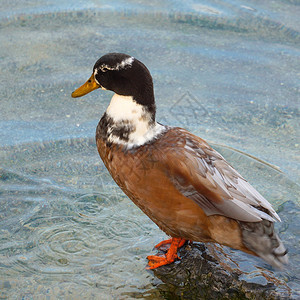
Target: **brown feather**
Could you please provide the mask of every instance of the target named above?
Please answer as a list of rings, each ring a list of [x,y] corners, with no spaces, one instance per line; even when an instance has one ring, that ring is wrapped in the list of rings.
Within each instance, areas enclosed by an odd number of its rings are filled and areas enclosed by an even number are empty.
[[[224,216],[216,215],[208,216],[199,204],[206,202],[208,206],[213,202],[218,203],[223,202],[222,197],[229,195],[214,183],[210,183],[206,178],[210,172],[208,167],[204,175],[193,171],[197,165],[190,152],[185,158],[186,135],[174,128],[167,131],[164,135],[154,142],[140,147],[134,150],[126,150],[124,146],[108,145],[101,139],[97,140],[98,151],[107,168],[115,181],[136,205],[165,232],[173,237],[179,237],[190,240],[206,242],[210,241],[226,245],[254,254],[243,245],[240,228],[236,220],[230,219]],[[194,201],[180,192],[178,185],[185,187],[194,182],[193,176],[197,176],[197,186],[191,186],[191,193],[197,190],[196,194],[201,201]],[[198,154],[203,155],[200,151],[211,148],[203,140],[199,139],[202,147]]]

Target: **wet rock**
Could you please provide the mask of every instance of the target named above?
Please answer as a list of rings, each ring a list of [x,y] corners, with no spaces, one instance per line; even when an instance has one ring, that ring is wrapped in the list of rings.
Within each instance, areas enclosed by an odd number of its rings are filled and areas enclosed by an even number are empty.
[[[283,279],[278,279],[274,273],[263,268],[256,267],[252,270],[255,274],[251,280],[250,273],[243,272],[236,262],[226,252],[231,251],[212,244],[191,243],[193,244],[188,244],[181,248],[179,252],[181,259],[174,263],[154,270],[154,275],[164,283],[157,286],[160,290],[163,297],[167,299],[290,299],[288,287]]]

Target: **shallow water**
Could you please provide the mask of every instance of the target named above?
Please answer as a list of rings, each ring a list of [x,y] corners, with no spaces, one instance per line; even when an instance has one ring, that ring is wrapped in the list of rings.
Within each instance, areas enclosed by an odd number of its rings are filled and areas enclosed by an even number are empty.
[[[28,299],[45,296],[82,298],[95,297],[100,299],[140,297],[157,299],[161,297],[161,285],[145,267],[146,259],[153,245],[166,236],[136,208],[112,181],[98,156],[93,137],[98,121],[109,102],[111,92],[94,92],[79,100],[70,99],[70,93],[90,76],[94,62],[104,53],[116,51],[128,53],[138,58],[148,66],[153,76],[158,109],[157,119],[165,124],[182,126],[210,141],[278,210],[283,221],[276,226],[290,253],[290,269],[273,274],[287,282],[293,297],[299,295],[299,220],[299,80],[297,76],[297,65],[299,57],[299,25],[296,20],[297,3],[266,2],[210,1],[199,3],[195,1],[162,3],[134,1],[128,3],[117,1],[106,3],[91,0],[77,5],[65,0],[37,2],[11,1],[2,7],[0,14],[0,66],[2,96],[0,102],[0,231],[0,297]],[[242,263],[242,270],[249,273],[244,279],[265,283],[256,270],[260,267],[269,268],[262,262],[238,252],[233,253]]]

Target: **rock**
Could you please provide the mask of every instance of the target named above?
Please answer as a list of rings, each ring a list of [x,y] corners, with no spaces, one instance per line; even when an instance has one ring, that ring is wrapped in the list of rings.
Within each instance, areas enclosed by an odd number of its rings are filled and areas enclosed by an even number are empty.
[[[283,279],[279,279],[271,272],[263,268],[255,267],[256,278],[260,278],[261,283],[253,282],[253,278],[247,276],[251,273],[243,272],[233,260],[226,252],[231,250],[226,250],[217,245],[197,243],[190,243],[179,249],[180,260],[169,265],[158,268],[154,270],[154,275],[165,284],[158,286],[163,296],[168,299],[289,299],[289,289]]]

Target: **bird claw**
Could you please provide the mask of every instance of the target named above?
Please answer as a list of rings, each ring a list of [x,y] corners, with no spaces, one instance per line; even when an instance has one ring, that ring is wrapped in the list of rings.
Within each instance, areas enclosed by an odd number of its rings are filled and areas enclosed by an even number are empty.
[[[150,261],[148,261],[148,264],[149,266],[145,268],[147,269],[155,269],[161,266],[170,264],[176,260],[174,259],[182,259],[176,254],[169,258],[165,256],[161,256],[151,255],[146,258]]]
[[[155,248],[159,248],[159,249],[166,245],[170,244],[170,245],[167,250],[167,253],[163,256],[155,255],[151,255],[146,258],[149,260],[147,269],[155,269],[161,266],[169,264],[175,261],[175,259],[181,259],[177,254],[177,250],[185,244],[186,240],[185,240],[181,238],[171,238],[171,239],[163,241],[156,245]]]

